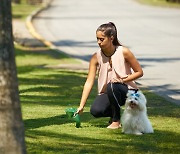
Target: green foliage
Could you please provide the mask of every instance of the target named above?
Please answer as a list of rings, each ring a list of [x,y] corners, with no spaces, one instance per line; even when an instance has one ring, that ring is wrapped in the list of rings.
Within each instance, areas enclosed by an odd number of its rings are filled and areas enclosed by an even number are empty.
[[[154,128],[155,132],[154,134],[146,134],[141,136],[129,135],[125,135],[121,133],[121,129],[115,130],[110,130],[106,128],[108,124],[108,118],[102,118],[96,119],[91,116],[89,112],[89,108],[95,97],[97,92],[96,89],[96,83],[89,98],[83,115],[81,115],[82,127],[77,129],[75,126],[75,122],[67,118],[65,114],[65,109],[71,107],[78,107],[81,96],[83,85],[86,79],[87,73],[60,69],[51,69],[44,66],[47,65],[56,65],[57,63],[62,61],[74,64],[71,58],[65,57],[58,53],[52,53],[56,51],[24,51],[18,48],[16,57],[18,68],[19,87],[23,116],[25,127],[27,153],[46,154],[77,153],[143,153],[178,153],[180,150],[179,140],[180,136],[180,126],[179,122],[180,114],[180,109],[179,107],[152,93],[146,90],[144,92],[148,100],[148,114]]]

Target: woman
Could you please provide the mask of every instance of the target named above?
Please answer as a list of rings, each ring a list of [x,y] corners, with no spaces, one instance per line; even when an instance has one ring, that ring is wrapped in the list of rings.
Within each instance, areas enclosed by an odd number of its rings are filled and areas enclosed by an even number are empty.
[[[116,26],[111,22],[99,26],[96,32],[97,42],[100,48],[100,50],[95,53],[90,60],[89,71],[86,82],[85,83],[79,108],[78,109],[78,113],[82,113],[88,97],[91,90],[93,86],[97,69],[98,71],[98,94],[93,104],[92,104],[90,112],[95,117],[109,117],[111,118],[109,126],[106,128],[112,129],[116,129],[121,126],[120,121],[120,107],[125,104],[126,96],[128,89],[139,89],[133,81],[143,76],[143,72],[141,67],[137,60],[130,50],[120,44],[117,37],[117,33]],[[134,71],[131,74],[131,68]]]

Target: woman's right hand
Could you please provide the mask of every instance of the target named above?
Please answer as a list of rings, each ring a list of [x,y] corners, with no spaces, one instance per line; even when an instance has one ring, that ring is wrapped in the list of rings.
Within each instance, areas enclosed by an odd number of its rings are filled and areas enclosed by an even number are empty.
[[[79,108],[78,106],[77,112],[78,114],[82,114],[83,112],[83,110],[84,108],[80,106]]]

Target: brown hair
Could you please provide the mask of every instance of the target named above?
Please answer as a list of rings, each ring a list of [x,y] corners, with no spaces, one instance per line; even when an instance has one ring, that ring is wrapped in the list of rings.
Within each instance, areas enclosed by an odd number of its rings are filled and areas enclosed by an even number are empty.
[[[114,37],[113,44],[113,45],[117,46],[121,46],[120,42],[118,41],[117,34],[117,30],[115,24],[111,22],[107,23],[101,25],[97,28],[96,33],[99,31],[104,32],[105,36],[109,37],[113,36]]]

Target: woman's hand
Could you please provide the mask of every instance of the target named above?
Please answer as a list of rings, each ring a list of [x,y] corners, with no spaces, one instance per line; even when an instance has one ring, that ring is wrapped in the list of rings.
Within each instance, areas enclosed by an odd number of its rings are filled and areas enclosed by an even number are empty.
[[[83,110],[84,108],[80,106],[79,108],[78,106],[77,112],[78,114],[82,114],[83,112]]]
[[[123,83],[123,79],[119,78],[114,78],[110,81],[113,83]]]
[[[123,47],[123,54],[126,62],[128,62],[130,66],[133,70],[133,73],[129,75],[128,76],[127,78],[123,79],[125,83],[126,82],[133,81],[143,76],[143,71],[138,61],[131,51],[127,48]]]

